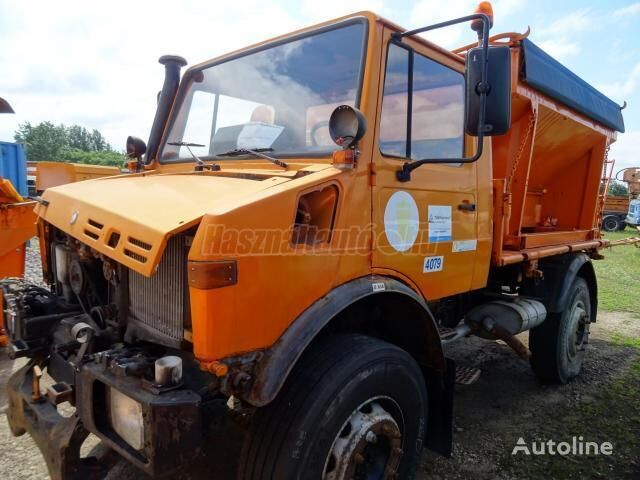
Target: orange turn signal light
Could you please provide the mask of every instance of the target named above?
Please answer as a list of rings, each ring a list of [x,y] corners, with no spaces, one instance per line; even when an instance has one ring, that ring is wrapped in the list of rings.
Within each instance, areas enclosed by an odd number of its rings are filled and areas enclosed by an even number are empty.
[[[222,377],[226,376],[229,370],[228,366],[224,363],[217,361],[206,363],[201,363],[200,367],[202,371],[205,371],[214,375],[217,377]]]
[[[489,17],[490,27],[494,26],[493,25],[493,21],[494,17],[493,8],[489,1],[481,1],[475,9],[474,13],[484,14]],[[482,29],[482,22],[479,20],[475,20],[471,22],[471,27],[474,31],[478,31]]]
[[[355,166],[356,158],[356,152],[350,148],[346,148],[348,149],[338,150],[333,152],[332,157],[332,163],[335,167],[343,169],[351,169]]]
[[[188,279],[190,287],[200,289],[214,289],[236,284],[237,282],[237,262],[234,260],[216,261],[212,262],[192,261],[188,261]]]

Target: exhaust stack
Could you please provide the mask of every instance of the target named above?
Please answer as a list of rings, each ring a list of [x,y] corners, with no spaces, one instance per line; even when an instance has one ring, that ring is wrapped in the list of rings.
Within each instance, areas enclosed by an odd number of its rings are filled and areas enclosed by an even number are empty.
[[[174,55],[165,55],[159,58],[159,63],[165,66],[165,77],[162,89],[159,94],[157,108],[147,144],[147,149],[145,157],[145,163],[147,164],[154,159],[157,154],[159,143],[178,89],[180,78],[180,71],[183,66],[187,65],[187,61],[183,57]]]

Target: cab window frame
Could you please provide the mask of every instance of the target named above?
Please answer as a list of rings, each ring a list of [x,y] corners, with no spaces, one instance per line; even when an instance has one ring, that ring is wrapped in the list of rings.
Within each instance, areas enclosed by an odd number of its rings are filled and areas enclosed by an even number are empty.
[[[199,72],[208,68],[212,67],[289,43],[354,25],[362,25],[363,31],[360,48],[360,57],[358,65],[357,83],[355,91],[354,107],[361,108],[366,73],[368,66],[368,52],[371,33],[370,20],[365,16],[356,16],[331,24],[322,26],[279,38],[268,42],[198,64],[187,69],[181,79],[170,113],[164,126],[164,131],[159,143],[155,161],[162,165],[169,165],[194,162],[192,158],[183,158],[168,160],[162,158],[162,154],[167,145],[169,133],[180,115],[180,108],[183,103],[190,101],[193,91],[189,88],[190,83]],[[330,148],[325,151],[317,152],[305,152],[303,158],[330,158],[336,148]],[[278,158],[301,158],[301,154],[296,152],[272,154]],[[228,158],[217,158],[217,162],[229,160]]]
[[[380,155],[385,158],[396,160],[412,162],[419,160],[411,158],[413,126],[413,107],[414,85],[413,79],[415,62],[414,59],[416,54],[422,57],[446,68],[462,76],[463,82],[463,92],[462,100],[464,105],[466,93],[464,87],[464,73],[457,70],[431,57],[400,41],[390,38],[387,43],[384,70],[384,76],[382,80],[382,90],[379,120],[380,130],[377,142]],[[408,70],[407,75],[407,111],[405,144],[405,156],[399,156],[383,151],[380,139],[384,106],[385,88],[388,70],[389,51],[393,45],[407,51],[408,58],[407,59]],[[464,130],[466,115],[466,111],[460,126],[462,141],[462,149],[461,153],[463,156],[467,146],[467,136]],[[461,167],[463,163],[455,161],[460,157],[453,157],[451,163],[439,163],[442,165],[453,167]]]

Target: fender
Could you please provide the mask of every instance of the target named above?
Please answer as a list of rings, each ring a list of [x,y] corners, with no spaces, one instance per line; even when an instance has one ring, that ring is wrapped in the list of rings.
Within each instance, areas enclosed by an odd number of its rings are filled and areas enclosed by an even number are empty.
[[[425,321],[426,334],[432,339],[425,347],[427,354],[425,359],[433,370],[442,372],[446,370],[446,364],[435,320],[423,298],[408,286],[396,279],[377,275],[372,275],[354,280],[337,287],[311,305],[294,321],[273,346],[266,350],[254,369],[255,379],[251,389],[241,396],[249,403],[257,407],[263,406],[271,402],[277,395],[297,361],[316,336],[344,309],[360,300],[373,295],[382,295],[390,293],[405,295],[414,301]]]
[[[585,253],[575,253],[573,254],[561,255],[540,263],[540,268],[544,273],[544,280],[536,289],[536,295],[545,299],[546,307],[549,312],[559,312],[563,311],[568,300],[570,287],[577,276],[584,277],[589,286],[592,306],[593,318],[595,322],[597,307],[597,286],[595,272],[590,259]]]

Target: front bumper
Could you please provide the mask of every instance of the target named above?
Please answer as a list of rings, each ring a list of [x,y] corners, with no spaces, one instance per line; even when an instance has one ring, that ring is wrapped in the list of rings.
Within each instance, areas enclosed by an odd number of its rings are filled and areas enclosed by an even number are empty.
[[[201,397],[189,389],[178,389],[156,394],[141,388],[139,378],[116,376],[97,363],[85,364],[75,378],[75,394],[76,414],[66,418],[59,414],[56,407],[46,400],[33,401],[33,361],[13,374],[7,385],[9,400],[8,419],[12,433],[17,436],[28,432],[39,447],[46,461],[52,479],[74,479],[99,478],[107,467],[93,459],[80,459],[80,448],[89,433],[94,433],[110,448],[150,475],[155,476],[169,472],[199,455],[202,439]],[[141,404],[144,423],[144,447],[140,450],[133,449],[112,429],[108,418],[106,400],[109,388],[115,388]]]

